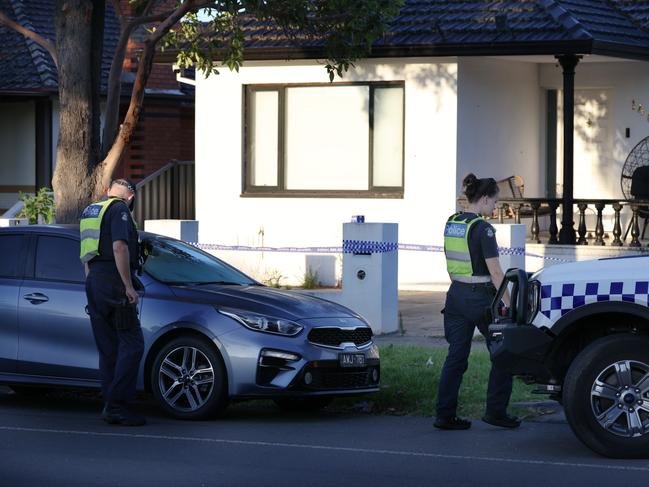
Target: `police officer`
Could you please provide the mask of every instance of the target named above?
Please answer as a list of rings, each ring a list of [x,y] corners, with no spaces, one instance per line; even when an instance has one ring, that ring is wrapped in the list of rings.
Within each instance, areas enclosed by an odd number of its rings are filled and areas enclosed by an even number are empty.
[[[139,253],[137,228],[129,207],[133,206],[136,188],[134,184],[124,179],[117,179],[111,182],[106,199],[89,205],[82,214],[80,223],[81,243],[81,258],[86,270],[86,291],[91,322],[98,351],[104,406],[101,417],[109,424],[136,426],[145,425],[145,419],[132,411],[129,406],[135,397],[139,366],[143,351],[143,337],[137,314],[138,295],[134,286],[135,279],[134,272],[138,265]]]
[[[485,310],[490,306],[494,296],[504,277],[499,262],[495,230],[482,216],[492,214],[498,197],[499,189],[495,180],[491,178],[479,179],[473,174],[468,174],[463,181],[464,193],[468,201],[467,211],[454,214],[448,220],[445,227],[444,242],[447,266],[451,281],[445,304],[444,315],[444,325],[445,337],[449,345],[448,353],[440,376],[435,427],[450,430],[470,429],[471,421],[457,417],[458,394],[464,373],[467,369],[472,340],[476,325],[487,340],[488,314]],[[520,420],[506,413],[512,389],[512,375],[499,369],[492,364],[488,385],[486,410],[482,420],[493,425],[513,429],[520,425]],[[509,304],[509,297],[507,293],[503,298],[505,306]]]

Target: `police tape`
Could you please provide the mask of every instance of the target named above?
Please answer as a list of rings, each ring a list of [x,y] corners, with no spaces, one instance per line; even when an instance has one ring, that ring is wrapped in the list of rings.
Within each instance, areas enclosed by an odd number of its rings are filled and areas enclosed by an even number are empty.
[[[443,246],[412,244],[407,244],[392,242],[356,240],[343,240],[343,246],[282,247],[260,246],[229,245],[200,243],[190,243],[194,246],[203,250],[243,251],[256,252],[301,253],[339,254],[344,253],[367,255],[396,251],[444,252]],[[559,262],[572,262],[572,260],[546,256],[526,252],[524,247],[498,247],[499,255],[523,255],[527,257],[537,258]]]

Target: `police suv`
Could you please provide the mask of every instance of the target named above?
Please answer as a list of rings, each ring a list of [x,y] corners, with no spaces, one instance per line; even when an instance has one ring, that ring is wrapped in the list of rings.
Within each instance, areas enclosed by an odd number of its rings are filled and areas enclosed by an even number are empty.
[[[623,458],[648,458],[649,452],[649,255],[576,262],[552,266],[530,275],[519,269],[509,269],[492,305],[492,316],[497,316],[498,303],[508,285],[512,294],[512,308],[506,317],[495,321],[489,328],[492,360],[530,383],[539,384],[537,392],[546,393],[563,404],[568,422],[578,438],[591,449],[605,456]]]

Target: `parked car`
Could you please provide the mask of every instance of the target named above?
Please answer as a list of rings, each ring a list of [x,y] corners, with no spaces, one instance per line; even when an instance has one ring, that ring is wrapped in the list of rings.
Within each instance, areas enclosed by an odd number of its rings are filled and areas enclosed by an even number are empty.
[[[143,287],[139,307],[145,347],[138,383],[139,389],[150,392],[163,410],[177,418],[198,419],[207,417],[224,408],[231,399],[272,398],[281,406],[292,408],[319,408],[336,396],[378,391],[380,375],[379,353],[370,326],[360,315],[335,303],[295,292],[266,287],[233,267],[187,243],[163,236],[143,232],[139,235],[148,255],[139,278]],[[0,381],[18,392],[35,385],[99,388],[98,357],[89,318],[86,311],[85,278],[79,255],[78,225],[36,226],[0,228]]]

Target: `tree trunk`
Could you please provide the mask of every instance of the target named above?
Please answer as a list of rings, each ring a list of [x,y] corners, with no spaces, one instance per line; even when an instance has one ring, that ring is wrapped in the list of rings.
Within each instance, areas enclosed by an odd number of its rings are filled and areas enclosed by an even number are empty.
[[[93,37],[103,38],[103,18],[99,24],[96,15],[104,16],[103,1],[99,2],[103,8],[94,10],[92,0],[57,0],[56,4],[55,19],[59,65],[58,75],[60,110],[60,129],[57,147],[57,160],[53,181],[53,187],[56,206],[56,218],[58,223],[76,223],[83,209],[92,197],[98,179],[95,173],[98,158],[99,144],[99,116],[98,100],[92,94],[100,92],[99,75],[100,62],[96,62],[93,55],[101,51]],[[93,32],[93,24],[102,26],[101,30]]]

